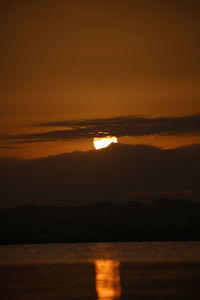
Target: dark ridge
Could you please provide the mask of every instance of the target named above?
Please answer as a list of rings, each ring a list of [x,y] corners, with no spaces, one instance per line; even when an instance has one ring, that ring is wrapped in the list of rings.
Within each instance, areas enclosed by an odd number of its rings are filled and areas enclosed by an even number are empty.
[[[160,199],[147,204],[135,202],[128,202],[124,204],[108,202],[110,203],[102,202],[76,207],[70,206],[58,207],[30,204],[7,209],[0,209],[0,244],[27,243],[73,242],[122,241],[158,241],[181,240],[200,240],[200,205],[196,203],[188,201],[175,199],[174,200]]]

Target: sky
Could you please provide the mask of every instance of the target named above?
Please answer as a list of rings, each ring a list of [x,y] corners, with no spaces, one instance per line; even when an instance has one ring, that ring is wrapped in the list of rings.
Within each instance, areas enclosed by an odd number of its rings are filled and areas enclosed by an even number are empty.
[[[106,0],[99,1],[79,0],[1,0],[0,5],[0,27],[1,33],[0,62],[1,67],[0,94],[0,155],[2,162],[15,159],[43,159],[63,153],[73,155],[73,151],[92,151],[93,147],[93,138],[99,136],[99,132],[117,136],[120,144],[143,145],[165,151],[187,147],[199,144],[200,130],[200,5],[198,1],[174,0],[163,1],[153,0],[118,1]],[[182,191],[192,189],[183,185]],[[163,192],[170,192],[167,186]]]

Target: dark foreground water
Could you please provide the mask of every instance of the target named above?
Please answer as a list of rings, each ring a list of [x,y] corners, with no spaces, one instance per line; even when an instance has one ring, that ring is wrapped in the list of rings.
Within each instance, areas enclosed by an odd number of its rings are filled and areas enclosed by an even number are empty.
[[[200,243],[196,242],[162,242],[142,243],[133,242],[129,243],[115,243],[59,244],[0,246],[0,299],[28,299],[67,299],[71,300],[76,299],[94,299],[103,300],[126,299],[136,300],[139,299],[182,299],[200,299]]]

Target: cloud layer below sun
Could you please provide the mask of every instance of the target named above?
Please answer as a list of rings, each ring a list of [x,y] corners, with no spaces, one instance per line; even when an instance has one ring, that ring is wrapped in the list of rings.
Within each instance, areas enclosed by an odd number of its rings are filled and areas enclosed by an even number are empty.
[[[200,193],[199,181],[200,175],[200,144],[168,150],[163,150],[151,146],[137,145],[114,144],[109,147],[98,151],[76,152],[63,154],[44,158],[27,160],[8,158],[0,158],[0,179],[1,199],[0,206],[20,205],[21,204],[34,203],[58,205],[83,205],[87,203],[104,201],[123,202],[134,200],[153,200],[157,198],[182,198],[199,201]]]

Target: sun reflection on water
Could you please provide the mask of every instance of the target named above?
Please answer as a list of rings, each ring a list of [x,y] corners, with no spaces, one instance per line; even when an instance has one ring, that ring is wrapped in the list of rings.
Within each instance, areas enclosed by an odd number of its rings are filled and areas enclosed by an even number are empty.
[[[120,299],[121,293],[120,276],[119,265],[120,267],[120,262],[115,260],[96,260],[94,261],[96,273],[96,290],[98,298],[98,300],[113,300]]]

